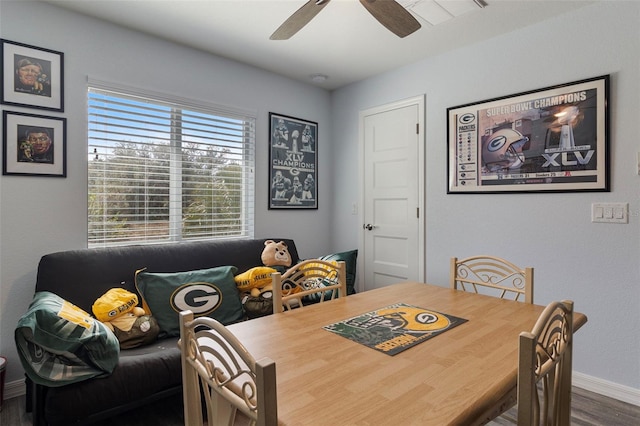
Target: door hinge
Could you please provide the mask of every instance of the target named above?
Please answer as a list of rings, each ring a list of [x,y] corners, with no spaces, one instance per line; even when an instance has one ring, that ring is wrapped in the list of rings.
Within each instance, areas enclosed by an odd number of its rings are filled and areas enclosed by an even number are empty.
[[[416,210],[417,218],[420,218],[419,208],[418,206]]]
[[[419,123],[416,123],[416,134],[419,134]]]

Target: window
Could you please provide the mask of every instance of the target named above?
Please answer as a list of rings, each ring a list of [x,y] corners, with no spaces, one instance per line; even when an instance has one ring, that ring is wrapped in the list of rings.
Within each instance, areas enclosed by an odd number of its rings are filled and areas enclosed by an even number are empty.
[[[106,88],[91,83],[88,93],[88,247],[202,239],[253,237],[255,117],[210,106],[197,105],[193,102]]]

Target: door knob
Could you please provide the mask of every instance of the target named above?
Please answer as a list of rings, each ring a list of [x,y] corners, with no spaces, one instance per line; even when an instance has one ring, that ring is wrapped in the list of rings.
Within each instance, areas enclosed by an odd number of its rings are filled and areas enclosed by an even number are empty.
[[[375,225],[368,224],[364,224],[366,225],[363,225],[363,228],[370,231],[375,228]]]

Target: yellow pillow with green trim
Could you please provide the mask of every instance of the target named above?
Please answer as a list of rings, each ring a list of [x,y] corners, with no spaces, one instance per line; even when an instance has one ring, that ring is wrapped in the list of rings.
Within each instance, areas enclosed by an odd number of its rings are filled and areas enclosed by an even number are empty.
[[[93,313],[98,320],[103,322],[107,322],[134,309],[138,304],[138,299],[137,295],[122,288],[112,288],[104,294],[93,303],[92,308]]]
[[[277,270],[270,267],[263,266],[259,267],[255,267],[235,276],[234,279],[238,290],[242,293],[250,292],[251,289],[264,287],[272,282],[271,274],[277,272]]]

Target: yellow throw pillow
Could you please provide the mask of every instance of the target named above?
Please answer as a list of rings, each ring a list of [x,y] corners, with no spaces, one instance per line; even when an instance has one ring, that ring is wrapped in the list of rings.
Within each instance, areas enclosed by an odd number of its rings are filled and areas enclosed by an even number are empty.
[[[137,295],[122,288],[113,288],[109,290],[98,299],[95,302],[92,306],[92,310],[96,318],[100,321],[104,322],[109,321],[131,310],[138,305],[138,299]]]
[[[262,266],[260,267],[255,267],[235,276],[234,279],[238,290],[242,293],[250,292],[251,289],[264,287],[272,282],[271,274],[277,272],[276,269],[269,267]]]

